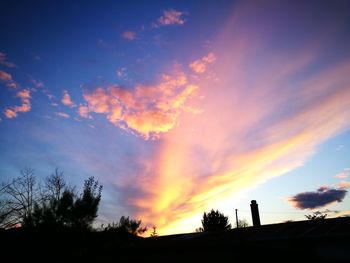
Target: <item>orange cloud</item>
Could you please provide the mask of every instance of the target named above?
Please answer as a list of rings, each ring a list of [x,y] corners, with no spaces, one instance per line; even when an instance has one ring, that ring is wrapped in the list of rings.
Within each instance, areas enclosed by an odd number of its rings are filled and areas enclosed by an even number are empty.
[[[171,75],[164,74],[158,84],[151,86],[138,85],[132,90],[128,90],[115,86],[111,86],[107,89],[99,87],[91,93],[84,94],[84,98],[88,104],[88,108],[90,112],[101,113],[105,114],[108,120],[121,128],[135,132],[146,139],[157,137],[159,134],[167,132],[175,126],[180,113],[190,109],[184,103],[195,94],[197,88],[194,84],[189,84],[186,75],[182,72],[178,72]]]
[[[31,100],[30,91],[29,89],[24,89],[20,91],[19,91],[16,93],[16,97],[20,98],[23,105],[10,107],[4,110],[4,115],[9,119],[17,117],[17,112],[26,112],[30,111],[31,107],[30,98]]]
[[[15,110],[8,108],[4,110],[4,113],[5,117],[10,119],[13,118],[17,117],[17,114]]]
[[[4,81],[6,82],[11,81],[13,80],[11,74],[8,73],[4,71],[0,71],[0,80]]]
[[[175,9],[170,9],[164,11],[162,16],[158,19],[158,24],[163,26],[174,25],[181,25],[185,24],[185,20],[182,16],[185,14],[183,12],[174,10]]]
[[[346,180],[342,181],[341,182],[337,184],[337,187],[341,189],[346,189],[350,188],[350,182],[348,181],[344,181]]]
[[[89,112],[89,108],[88,107],[84,105],[80,105],[78,109],[78,112],[79,116],[83,117],[84,118],[90,118]]]
[[[189,64],[189,67],[195,72],[199,74],[201,74],[205,72],[207,68],[207,65],[213,63],[216,59],[216,55],[215,57],[214,53],[210,52],[209,54],[205,56],[200,59],[196,60]]]
[[[72,101],[70,96],[67,90],[64,90],[63,92],[63,96],[61,100],[62,104],[69,107],[74,107],[76,106],[74,102]]]
[[[136,33],[132,31],[126,31],[122,33],[122,37],[127,40],[130,41],[135,40],[136,38]]]

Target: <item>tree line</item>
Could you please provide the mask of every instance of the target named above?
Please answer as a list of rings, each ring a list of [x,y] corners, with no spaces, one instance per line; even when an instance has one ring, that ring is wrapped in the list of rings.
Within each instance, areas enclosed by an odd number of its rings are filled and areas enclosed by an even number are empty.
[[[0,227],[5,229],[17,227],[32,228],[64,228],[69,229],[92,230],[93,221],[98,217],[98,209],[101,199],[101,195],[103,187],[93,176],[85,180],[82,191],[78,192],[76,187],[68,184],[64,178],[63,172],[57,169],[49,176],[40,182],[36,179],[33,168],[26,168],[20,171],[20,176],[7,182],[2,182],[0,189]],[[141,235],[148,229],[142,226],[141,220],[136,220],[129,217],[122,216],[117,223],[108,224],[104,229],[106,231],[112,231],[125,232],[134,235]],[[153,233],[155,235],[155,228]]]
[[[84,181],[83,190],[79,193],[75,187],[68,184],[65,180],[62,172],[58,168],[49,176],[44,179],[43,182],[38,182],[34,174],[34,170],[30,168],[26,168],[21,171],[20,176],[8,182],[2,182],[0,189],[0,228],[29,227],[66,228],[91,230],[94,221],[98,215],[98,209],[101,199],[101,195],[103,187],[94,177],[90,177]],[[227,216],[217,210],[212,209],[210,212],[204,212],[201,222],[202,226],[196,229],[196,232],[212,232],[230,230],[232,227]],[[147,231],[147,227],[142,226],[142,221],[122,216],[117,223],[112,223],[100,228],[104,231],[110,231],[123,232],[135,235],[142,235]],[[307,219],[313,220],[320,219],[324,219],[327,215],[317,211],[312,215],[306,215]],[[237,221],[237,228],[250,226],[245,219]],[[155,225],[152,230],[151,237],[158,236]]]

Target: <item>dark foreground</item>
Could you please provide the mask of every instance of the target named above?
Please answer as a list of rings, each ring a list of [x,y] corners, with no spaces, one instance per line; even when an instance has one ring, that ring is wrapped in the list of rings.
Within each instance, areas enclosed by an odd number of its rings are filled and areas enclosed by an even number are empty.
[[[70,261],[83,262],[133,262],[137,261],[154,262],[217,262],[221,261],[232,262],[240,262],[252,260],[280,262],[294,262],[298,261],[321,262],[350,262],[350,218],[342,218],[319,220],[313,220],[261,226],[257,228],[252,227],[237,229],[219,233],[199,233],[165,236],[154,238],[144,238],[136,237],[123,233],[110,231],[106,232],[87,232],[52,229],[15,229],[0,232],[0,240],[1,262],[66,262]]]

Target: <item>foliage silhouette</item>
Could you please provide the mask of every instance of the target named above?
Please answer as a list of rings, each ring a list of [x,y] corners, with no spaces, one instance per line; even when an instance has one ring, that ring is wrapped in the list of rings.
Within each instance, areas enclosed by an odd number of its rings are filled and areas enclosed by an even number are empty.
[[[222,231],[231,229],[231,225],[229,222],[228,217],[221,213],[217,210],[212,209],[209,213],[204,212],[202,222],[202,226],[200,229],[201,232],[207,232]]]
[[[75,188],[68,186],[63,177],[63,173],[56,169],[52,175],[45,179],[42,189],[37,182],[32,169],[27,168],[21,171],[21,176],[6,184],[2,184],[0,191],[1,196],[0,201],[0,227],[9,228],[18,224],[24,227],[42,227],[59,228],[64,227],[82,229],[90,229],[94,220],[97,216],[98,207],[101,199],[102,186],[92,177],[88,178],[84,183],[83,193],[79,196],[75,193]]]
[[[249,225],[248,221],[245,219],[240,219],[242,220],[238,220],[238,228],[242,228],[250,226]]]
[[[312,214],[305,215],[306,218],[310,220],[322,220],[326,218],[327,216],[327,214],[325,214],[319,211],[314,211],[316,212],[312,212],[314,213]]]
[[[153,230],[151,234],[150,233],[150,237],[154,238],[157,237],[158,237],[157,228],[158,227],[154,226],[152,228]]]
[[[115,228],[119,231],[129,233],[133,235],[141,235],[145,232],[147,231],[147,227],[143,227],[141,226],[142,222],[141,220],[137,220],[122,216],[119,221],[119,223],[117,223]]]
[[[39,188],[34,174],[34,170],[30,168],[26,168],[21,171],[21,175],[11,181],[6,183],[2,183],[0,190],[0,227],[4,227],[7,228],[19,225],[20,224],[31,221],[31,216],[34,210],[35,204],[40,198],[39,192]]]

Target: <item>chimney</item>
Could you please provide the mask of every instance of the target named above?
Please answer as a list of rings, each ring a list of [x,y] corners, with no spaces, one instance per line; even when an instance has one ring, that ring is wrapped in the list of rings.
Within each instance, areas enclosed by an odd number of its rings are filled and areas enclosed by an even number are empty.
[[[256,201],[257,200],[252,200],[250,205],[251,209],[252,218],[253,224],[254,227],[262,225],[260,223],[260,219],[259,214],[258,205]]]

